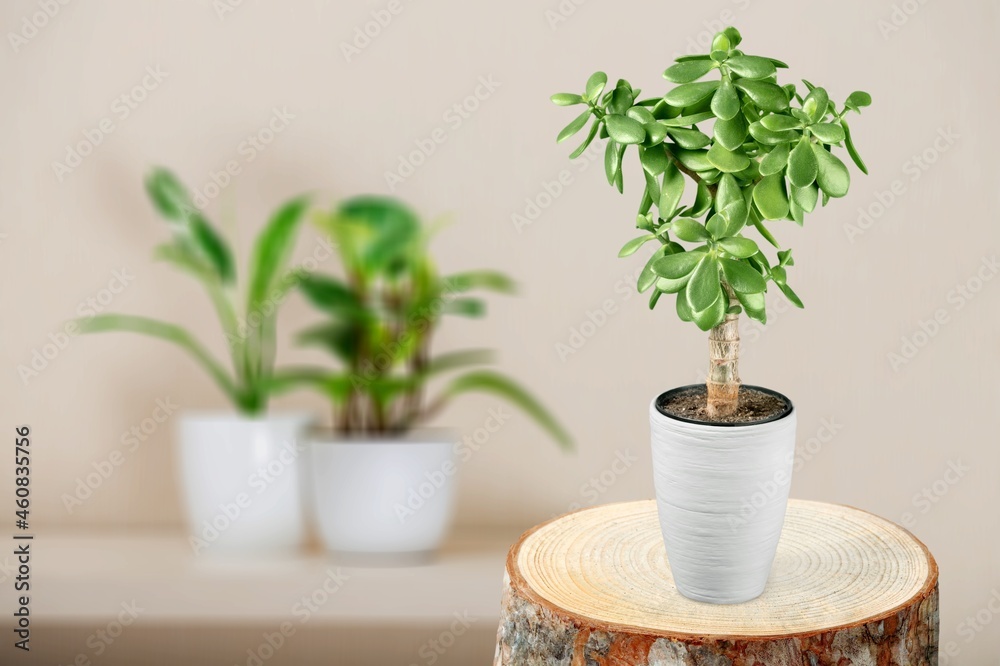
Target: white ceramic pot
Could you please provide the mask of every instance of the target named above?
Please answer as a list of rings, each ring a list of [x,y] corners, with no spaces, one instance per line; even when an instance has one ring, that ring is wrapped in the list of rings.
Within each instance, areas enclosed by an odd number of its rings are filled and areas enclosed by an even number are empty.
[[[311,420],[305,415],[276,415],[254,418],[232,414],[187,413],[180,419],[179,465],[192,547],[196,554],[258,555],[290,553],[300,547],[305,535],[305,484],[302,480],[306,448],[302,437]]]
[[[752,424],[708,425],[662,414],[656,404],[673,393],[696,387],[682,387],[659,396],[650,406],[653,469],[659,519],[669,564],[678,591],[692,600],[722,604],[738,603],[757,598],[765,588],[783,525],[794,461],[796,416],[790,400],[786,412],[774,420]]]
[[[446,533],[453,511],[454,479],[457,469],[454,454],[454,437],[449,433],[416,433],[401,437],[343,439],[329,432],[313,436],[310,452],[313,512],[320,536],[327,549],[341,557],[364,563],[389,563],[426,557],[437,549]]]

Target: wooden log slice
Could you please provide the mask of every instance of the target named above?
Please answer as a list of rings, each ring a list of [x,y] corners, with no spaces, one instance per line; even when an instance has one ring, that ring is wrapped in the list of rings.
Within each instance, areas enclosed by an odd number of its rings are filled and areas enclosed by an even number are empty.
[[[510,549],[494,666],[628,666],[919,666],[937,664],[938,628],[938,568],[927,548],[905,530],[877,516],[849,507],[792,499],[766,591],[754,601],[732,605],[714,605],[692,601],[680,595],[674,587],[659,528],[655,503],[651,500],[601,506],[572,513],[531,529]]]

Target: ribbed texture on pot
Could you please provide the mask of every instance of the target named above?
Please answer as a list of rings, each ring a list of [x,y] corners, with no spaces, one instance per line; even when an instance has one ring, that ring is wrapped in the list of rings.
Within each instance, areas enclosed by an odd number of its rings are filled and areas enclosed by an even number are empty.
[[[669,563],[678,589],[687,598],[714,603],[738,603],[758,597],[764,590],[783,524],[794,459],[796,416],[794,410],[782,419],[768,423],[743,426],[711,426],[684,422],[661,415],[654,399],[650,409],[653,469],[659,519]]]

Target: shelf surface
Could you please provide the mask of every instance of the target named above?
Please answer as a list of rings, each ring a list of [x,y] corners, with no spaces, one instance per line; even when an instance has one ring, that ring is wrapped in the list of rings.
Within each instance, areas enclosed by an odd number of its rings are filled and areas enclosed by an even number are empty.
[[[294,556],[266,559],[240,559],[209,553],[196,556],[181,533],[39,533],[32,543],[32,611],[36,622],[52,624],[87,624],[117,616],[126,604],[140,607],[143,623],[183,624],[213,622],[235,625],[302,620],[306,613],[311,622],[345,624],[439,624],[463,615],[481,619],[498,617],[505,557],[520,531],[513,527],[456,531],[437,557],[425,564],[395,567],[350,567],[317,550]]]

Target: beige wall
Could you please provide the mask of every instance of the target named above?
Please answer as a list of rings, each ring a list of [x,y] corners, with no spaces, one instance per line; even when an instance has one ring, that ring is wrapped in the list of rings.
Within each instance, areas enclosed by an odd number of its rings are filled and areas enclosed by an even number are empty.
[[[657,391],[697,380],[705,362],[705,337],[666,308],[651,314],[629,286],[642,260],[614,256],[631,231],[638,173],[631,168],[624,198],[605,185],[598,162],[571,165],[553,136],[573,115],[548,103],[550,92],[579,89],[591,71],[602,68],[650,91],[663,89],[662,69],[722,22],[739,25],[748,50],[792,62],[791,73],[825,85],[838,101],[857,87],[870,91],[876,102],[853,126],[872,176],[856,174],[850,197],[809,217],[804,231],[789,222],[774,229],[797,253],[792,279],[808,310],[791,312],[778,297],[767,329],[747,328],[743,379],[789,393],[799,409],[803,462],[792,489],[796,496],[852,504],[908,524],[934,551],[943,567],[943,638],[962,650],[956,663],[979,664],[997,652],[996,624],[980,636],[959,623],[984,608],[1000,582],[998,515],[1000,460],[996,431],[1000,279],[995,279],[997,181],[997,3],[991,2],[724,0],[682,3],[575,1],[551,2],[245,2],[219,15],[224,2],[69,2],[27,41],[0,46],[5,97],[0,109],[0,212],[4,372],[0,396],[6,427],[28,422],[35,429],[35,520],[49,524],[123,527],[180,522],[170,421],[140,445],[83,505],[68,513],[60,498],[122,444],[122,433],[151,416],[159,398],[187,408],[223,408],[223,398],[190,361],[162,344],[124,336],[70,340],[41,373],[24,383],[18,373],[88,298],[100,298],[118,270],[129,279],[109,308],[184,322],[221,354],[225,347],[199,288],[149,258],[165,231],[143,197],[140,176],[153,162],[168,165],[201,190],[231,160],[242,170],[208,207],[247,246],[268,211],[284,198],[308,189],[328,197],[389,190],[384,174],[437,129],[444,142],[395,191],[429,216],[450,212],[456,222],[436,241],[441,265],[447,270],[491,266],[507,269],[525,285],[520,299],[495,300],[488,322],[450,324],[440,335],[439,350],[470,343],[499,347],[504,366],[543,395],[578,437],[579,454],[563,456],[518,414],[461,468],[459,522],[532,524],[572,505],[651,496],[646,405]],[[69,174],[56,175],[52,164],[101,124],[114,130]],[[376,11],[401,9],[371,42],[348,61],[341,47]],[[491,400],[470,399],[455,405],[440,421],[470,433],[484,422]],[[575,353],[562,357],[556,349],[603,307],[614,310]],[[18,0],[0,8],[2,31],[21,32],[37,3]],[[256,155],[243,142],[270,124],[276,108],[293,117]],[[282,321],[285,337],[311,320],[309,309],[293,298]],[[511,216],[525,213],[526,198],[547,205],[530,225],[518,228]],[[888,354],[901,352],[904,337],[921,343],[915,356],[893,368]],[[478,92],[482,98],[466,119],[448,110]],[[602,474],[614,484],[601,493],[584,487]],[[145,84],[133,110],[118,98]],[[304,395],[277,405],[323,407]],[[611,471],[618,455],[635,460],[621,475]],[[300,258],[316,248],[311,232],[300,241]],[[563,179],[562,193],[546,199],[546,185]],[[284,345],[284,360],[314,358]],[[11,468],[5,461],[0,487],[10,488]],[[926,336],[920,323],[942,319]],[[982,287],[966,298],[956,286]]]

